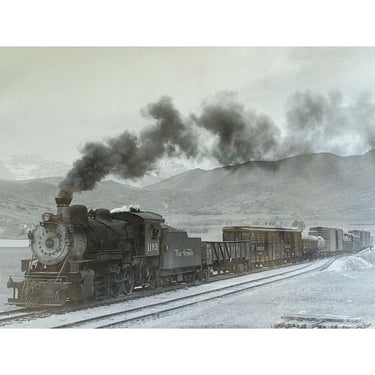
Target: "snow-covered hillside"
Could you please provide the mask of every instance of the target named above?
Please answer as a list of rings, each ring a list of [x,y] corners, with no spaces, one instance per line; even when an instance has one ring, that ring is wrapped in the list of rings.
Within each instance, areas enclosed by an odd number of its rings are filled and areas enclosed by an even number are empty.
[[[68,164],[58,161],[43,158],[34,154],[28,155],[14,155],[4,159],[0,165],[0,179],[26,180],[38,178],[64,176],[69,170],[71,166]]]

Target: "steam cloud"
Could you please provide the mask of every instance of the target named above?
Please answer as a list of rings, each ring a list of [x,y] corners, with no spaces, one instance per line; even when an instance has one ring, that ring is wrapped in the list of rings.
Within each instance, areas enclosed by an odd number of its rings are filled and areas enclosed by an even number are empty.
[[[233,93],[222,93],[216,97],[216,102],[209,104],[206,103],[203,107],[202,113],[198,118],[194,115],[191,116],[195,123],[217,137],[217,141],[208,153],[223,165],[235,164],[247,161],[256,158],[262,158],[272,156],[278,145],[278,141],[280,137],[280,130],[275,126],[270,118],[265,115],[259,115],[252,111],[245,112],[243,105],[237,102]]]
[[[308,152],[327,151],[337,153],[354,152],[375,146],[375,106],[372,101],[372,95],[368,93],[362,93],[357,100],[351,103],[345,103],[342,93],[338,91],[330,91],[327,96],[308,91],[296,93],[287,99],[286,106],[287,133],[280,151],[281,155],[299,154]]]
[[[82,158],[75,162],[72,169],[60,185],[58,195],[61,199],[71,197],[73,193],[93,189],[99,181],[109,174],[114,174],[126,179],[132,179],[142,177],[157,166],[159,160],[167,156],[183,156],[190,158],[206,157],[215,159],[222,165],[236,164],[256,159],[278,158],[301,153],[321,151],[340,152],[349,151],[354,147],[375,147],[375,106],[369,93],[362,93],[354,103],[346,103],[340,91],[332,91],[326,96],[307,91],[297,92],[286,100],[286,123],[283,138],[281,129],[275,126],[271,118],[253,111],[246,111],[243,105],[237,101],[235,94],[230,92],[218,94],[213,101],[203,103],[200,115],[191,114],[185,120],[167,96],[161,98],[158,102],[150,104],[142,111],[143,115],[153,121],[153,125],[142,130],[139,135],[126,131],[118,137],[109,139],[104,143],[87,143],[82,150]],[[213,140],[209,147],[203,139],[206,133]]]

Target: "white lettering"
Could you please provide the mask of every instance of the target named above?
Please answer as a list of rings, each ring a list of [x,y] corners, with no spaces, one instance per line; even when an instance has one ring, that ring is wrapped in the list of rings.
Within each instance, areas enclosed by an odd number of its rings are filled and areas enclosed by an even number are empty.
[[[193,250],[191,249],[181,249],[183,250],[178,249],[174,249],[176,256],[193,256],[194,254]]]
[[[148,252],[152,252],[159,251],[159,244],[156,242],[149,242],[148,245],[147,250]]]

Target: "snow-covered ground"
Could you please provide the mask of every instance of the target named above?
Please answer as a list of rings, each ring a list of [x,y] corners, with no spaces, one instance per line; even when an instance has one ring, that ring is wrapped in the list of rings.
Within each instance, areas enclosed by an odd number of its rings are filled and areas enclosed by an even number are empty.
[[[287,272],[298,272],[305,271],[309,269],[316,269],[324,264],[328,260],[318,260],[314,262],[306,264],[298,264],[279,269],[272,269],[259,273],[255,273],[225,280],[185,288],[148,297],[117,303],[110,306],[105,306],[92,308],[81,311],[68,313],[64,314],[54,315],[30,321],[24,321],[16,322],[11,325],[7,325],[6,328],[51,328],[58,325],[66,324],[93,317],[102,316],[109,313],[142,308],[143,310],[151,305],[159,304],[159,303],[173,300],[177,298],[195,296],[200,293],[211,292],[216,293],[216,291],[224,287],[239,285],[249,281],[256,283],[255,281],[265,277],[269,277],[281,274]],[[139,312],[128,314],[127,318],[138,316]],[[87,328],[94,327],[98,323],[89,324]],[[106,323],[114,323],[110,318]],[[155,307],[152,307],[152,311],[155,312]],[[100,324],[105,324],[105,321]],[[168,326],[162,328],[167,328]]]
[[[282,315],[300,314],[325,316],[329,315],[353,317],[361,317],[363,321],[375,327],[375,263],[375,251],[368,250],[355,255],[346,256],[337,260],[326,270],[300,276],[296,278],[285,280],[279,283],[268,285],[235,295],[192,307],[176,314],[167,315],[152,321],[137,322],[127,327],[144,328],[270,328],[281,319]]]
[[[16,247],[17,244],[22,245],[22,240],[0,240],[0,307],[0,311],[9,310],[15,307],[6,304],[8,298],[12,296],[11,289],[8,289],[6,284],[10,275],[22,275],[21,266],[21,259],[26,259],[31,256],[30,249],[24,246],[22,247]],[[26,242],[26,246],[28,245],[28,241],[23,241]]]
[[[28,247],[29,241],[30,240],[23,240],[5,239],[0,239],[0,251],[2,247],[3,248],[10,248],[8,247],[15,248],[13,247],[19,248],[23,248]]]
[[[134,322],[126,327],[135,328],[270,328],[276,323],[280,321],[282,315],[304,314],[309,315],[360,317],[365,322],[375,328],[375,300],[371,297],[375,295],[375,251],[366,250],[358,254],[340,258],[324,271],[317,271],[273,284],[264,286],[235,295],[196,305],[182,311],[161,316],[157,319]],[[5,303],[11,292],[5,286],[9,273],[19,273],[19,259],[28,255],[28,249],[1,249],[0,253],[3,259],[9,258],[5,263],[1,262],[0,306],[3,311],[9,308]],[[53,325],[53,318],[48,318],[44,323],[40,321],[21,323],[16,327],[47,327]],[[122,307],[117,305],[110,307],[104,307],[106,311],[115,311]],[[68,321],[60,315],[56,320],[55,324],[61,323]],[[143,300],[125,302],[129,305],[139,305]],[[195,287],[173,293],[190,293]],[[157,300],[167,298],[167,293],[163,296],[151,297]],[[268,270],[261,275],[272,274],[278,270]],[[260,274],[255,274],[244,277],[249,278],[258,278]],[[10,258],[17,258],[14,263],[10,262]],[[148,298],[147,303],[153,302]],[[200,287],[207,288],[207,284]],[[82,315],[89,315],[88,311]],[[301,267],[297,265],[290,268]],[[223,284],[230,282],[224,280]]]
[[[28,345],[22,353],[27,363],[32,363],[41,346],[51,368],[56,364],[56,345],[44,345],[48,342],[59,342],[63,351],[68,347],[70,352],[80,352],[76,357],[79,364],[83,354],[93,365],[92,369],[110,372],[118,370],[118,359],[126,353],[130,355],[134,364],[141,363],[144,370],[150,362],[149,372],[154,371],[154,364],[162,358],[166,365],[174,367],[175,372],[182,362],[181,374],[191,374],[197,367],[204,372],[235,373],[250,369],[263,373],[292,374],[325,372],[331,374],[341,374],[352,373],[369,374],[373,372],[373,330],[271,330],[267,329],[235,330],[212,329],[192,330],[127,329],[105,330],[51,330],[3,329],[0,342],[1,351],[12,366],[19,360],[19,343],[32,341],[35,345],[35,350]],[[200,305],[151,321],[137,322],[134,328],[269,328],[285,314],[334,315],[360,317],[375,328],[375,251],[364,251],[359,254],[340,258],[327,269],[277,283]],[[30,255],[27,248],[0,248],[0,302],[2,310],[10,292],[5,286],[9,273],[19,272],[19,260]],[[102,357],[116,359],[100,367],[91,359],[92,353],[100,351]],[[54,372],[61,374],[67,370],[64,366]],[[139,370],[138,365],[129,369]]]

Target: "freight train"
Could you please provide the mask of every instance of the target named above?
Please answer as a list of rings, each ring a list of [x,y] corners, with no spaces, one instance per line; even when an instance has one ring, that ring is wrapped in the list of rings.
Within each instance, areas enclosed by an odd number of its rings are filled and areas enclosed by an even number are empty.
[[[30,307],[49,306],[61,306],[69,301],[78,302],[90,299],[108,298],[131,293],[135,287],[148,287],[153,288],[179,282],[190,282],[222,273],[231,272],[248,272],[257,268],[275,266],[343,252],[345,243],[345,252],[357,251],[370,245],[370,232],[352,231],[345,237],[335,229],[318,227],[312,228],[307,237],[302,237],[301,231],[294,228],[286,228],[263,226],[237,226],[223,228],[223,241],[203,241],[199,238],[190,238],[185,231],[176,229],[166,225],[163,217],[156,213],[133,209],[129,211],[110,211],[106,209],[89,210],[83,205],[70,205],[72,199],[56,198],[57,213],[43,213],[41,222],[28,233],[32,255],[31,259],[21,260],[21,267],[24,275],[21,279],[10,275],[7,286],[13,289],[13,296],[7,300],[11,304]]]

